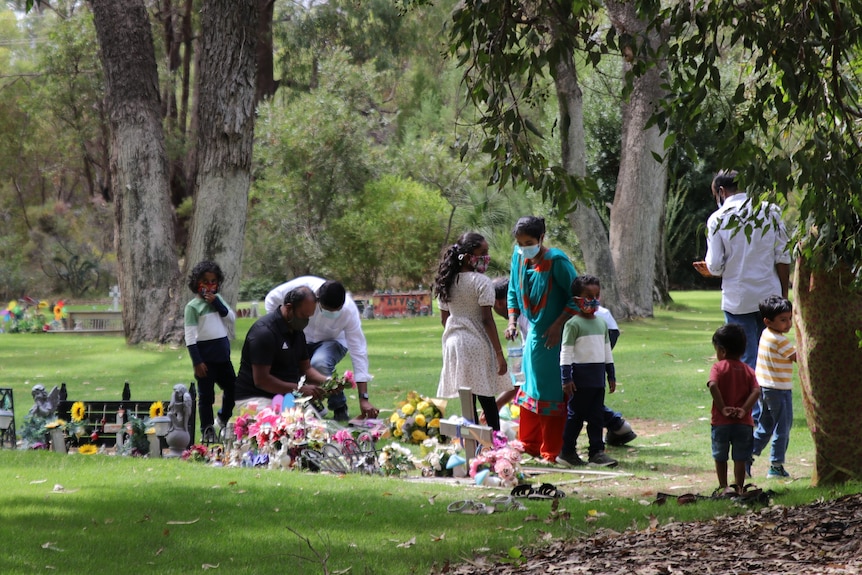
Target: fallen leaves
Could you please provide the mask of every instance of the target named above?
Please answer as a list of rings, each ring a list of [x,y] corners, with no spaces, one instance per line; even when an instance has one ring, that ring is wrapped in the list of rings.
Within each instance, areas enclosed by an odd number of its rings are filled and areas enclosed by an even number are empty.
[[[166,524],[171,525],[189,525],[197,523],[199,521],[199,518],[187,521],[183,521],[175,520],[167,521]]]

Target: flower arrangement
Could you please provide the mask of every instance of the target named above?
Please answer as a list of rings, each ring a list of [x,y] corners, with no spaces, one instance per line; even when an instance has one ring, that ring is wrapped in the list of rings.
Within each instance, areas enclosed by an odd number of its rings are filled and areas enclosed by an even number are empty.
[[[331,377],[324,382],[321,386],[328,394],[340,387],[347,388],[355,388],[356,386],[354,374],[351,370],[346,370],[343,376],[339,376],[337,371],[333,371]]]
[[[403,442],[414,444],[420,444],[430,437],[438,437],[440,432],[440,420],[443,416],[443,410],[431,399],[421,396],[416,391],[412,391],[407,394],[407,399],[399,404],[398,408],[389,419],[389,426],[392,436]]]
[[[513,487],[523,480],[524,475],[520,465],[521,456],[524,450],[523,444],[517,440],[508,441],[505,435],[500,432],[494,432],[492,449],[483,451],[470,461],[469,476],[475,479],[478,474],[486,470],[489,472],[484,474],[489,484],[497,484],[507,487]]]
[[[421,462],[415,459],[411,450],[408,448],[393,442],[383,447],[378,456],[378,464],[382,472],[388,476],[399,476],[417,468],[422,466]]]
[[[146,421],[136,417],[130,417],[126,425],[126,431],[129,436],[123,445],[117,445],[117,453],[125,455],[144,456],[149,453],[150,446],[149,439],[147,436],[148,420]]]
[[[275,453],[283,447],[292,448],[319,448],[329,440],[329,433],[324,422],[312,417],[307,417],[306,412],[301,407],[293,406],[278,413],[269,406],[253,414],[242,414],[237,418],[234,428],[237,441],[249,440],[258,451]]]
[[[439,442],[438,437],[432,437],[422,441],[420,452],[422,456],[422,471],[424,476],[438,476],[451,474],[451,470],[447,469],[447,464],[452,456],[458,454],[461,450],[461,445],[456,443],[443,444]]]
[[[165,409],[162,401],[156,401],[151,404],[149,408],[149,418],[161,417],[165,415]]]
[[[84,455],[92,455],[97,453],[98,449],[96,445],[92,444],[85,444],[78,447],[78,453]]]
[[[83,401],[75,401],[70,410],[70,415],[71,421],[65,425],[65,431],[70,437],[74,437],[74,445],[81,446],[83,437],[87,436],[87,423],[86,416],[87,408]],[[98,439],[98,434],[94,433],[88,437],[88,443],[92,440]]]
[[[208,447],[201,444],[194,444],[182,453],[181,458],[184,460],[196,462],[209,463],[211,459]]]

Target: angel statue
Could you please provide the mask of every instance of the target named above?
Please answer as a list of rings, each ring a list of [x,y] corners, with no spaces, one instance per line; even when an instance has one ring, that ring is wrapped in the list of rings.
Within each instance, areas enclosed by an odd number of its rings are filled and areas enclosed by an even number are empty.
[[[171,426],[169,432],[176,429],[188,432],[188,425],[192,410],[192,399],[184,384],[179,383],[174,386],[171,400],[168,409],[168,415],[171,422]]]
[[[56,385],[49,394],[43,385],[37,384],[32,389],[31,393],[34,400],[34,404],[27,415],[31,417],[36,416],[42,418],[47,418],[53,415],[56,411],[59,404],[60,391]]]

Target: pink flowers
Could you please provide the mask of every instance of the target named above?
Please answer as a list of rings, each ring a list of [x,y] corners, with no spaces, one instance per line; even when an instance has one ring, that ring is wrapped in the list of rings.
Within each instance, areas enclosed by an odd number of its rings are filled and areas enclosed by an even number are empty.
[[[481,469],[487,469],[496,475],[504,486],[512,486],[517,484],[519,477],[523,475],[520,466],[520,461],[523,450],[523,444],[517,440],[506,442],[495,434],[494,441],[494,449],[484,450],[470,461],[469,475],[474,478]]]

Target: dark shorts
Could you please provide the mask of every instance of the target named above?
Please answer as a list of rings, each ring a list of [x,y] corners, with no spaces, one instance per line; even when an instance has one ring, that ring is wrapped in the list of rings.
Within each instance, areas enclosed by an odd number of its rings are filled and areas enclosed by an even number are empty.
[[[725,425],[713,425],[711,430],[712,450],[712,455],[715,461],[728,461],[729,452],[733,461],[748,461],[753,455],[753,427],[745,424],[727,424]]]

